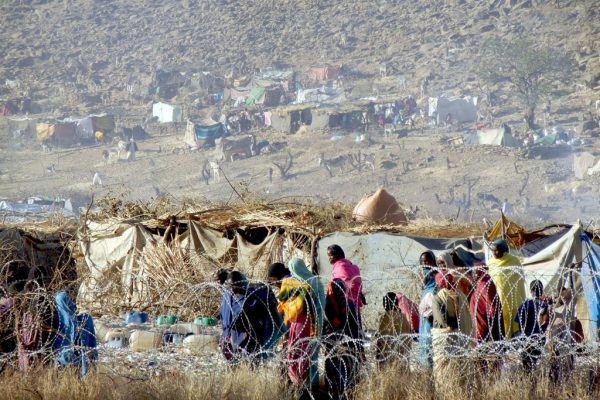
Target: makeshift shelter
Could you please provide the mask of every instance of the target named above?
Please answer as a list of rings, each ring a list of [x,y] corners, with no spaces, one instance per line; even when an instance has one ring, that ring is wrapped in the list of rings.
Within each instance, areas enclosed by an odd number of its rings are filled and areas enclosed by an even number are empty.
[[[463,139],[463,144],[476,145],[493,145],[507,147],[519,147],[518,141],[503,127],[495,129],[491,129],[479,130],[474,133],[465,133]]]
[[[160,123],[182,122],[182,117],[183,115],[181,106],[177,105],[173,105],[160,102],[153,104],[153,117],[157,117]]]
[[[76,125],[73,123],[68,122],[64,123],[37,123],[36,128],[38,141],[50,143],[59,147],[67,147],[75,145],[78,139],[76,129]]]
[[[356,129],[362,126],[363,110],[360,106],[354,105],[348,105],[344,104],[317,110],[322,112],[326,112],[329,118],[329,128]]]
[[[71,234],[74,230],[72,225],[58,226],[40,224],[38,225],[29,225],[19,228],[12,226],[0,226],[0,245],[2,252],[0,256],[3,266],[3,274],[0,283],[5,290],[15,281],[26,281],[36,278],[40,284],[50,289],[49,285],[55,285],[55,289],[77,279],[77,274],[68,243]]]
[[[17,135],[21,136],[32,137],[36,134],[36,123],[34,119],[24,116],[12,116],[7,118],[9,128],[11,133],[16,137]]]
[[[373,195],[363,197],[355,207],[352,215],[358,222],[371,223],[375,223],[384,225],[389,224],[394,225],[407,223],[407,219],[403,211],[400,207],[395,198],[383,189],[378,189]]]
[[[297,91],[296,104],[311,103],[317,103],[334,104],[338,104],[346,102],[346,97],[345,97],[343,89],[332,88],[323,86],[319,88],[305,89],[301,89]]]
[[[113,133],[115,128],[115,122],[113,116],[105,114],[101,114],[97,115],[92,115],[82,118],[68,118],[62,121],[75,124],[77,136],[81,139],[88,140],[92,140],[95,136],[95,132],[99,131],[104,133],[105,135]]]
[[[322,67],[313,67],[309,69],[307,74],[309,80],[316,81],[323,81],[335,79],[338,77],[341,71],[341,65],[330,65],[332,64]]]
[[[572,226],[556,225],[528,232],[504,218],[495,225],[488,237],[490,241],[500,236],[500,232],[505,229],[504,236],[513,247],[512,251],[522,256],[523,275],[527,286],[534,280],[540,280],[544,285],[544,292],[549,296],[558,296],[563,286],[572,289],[576,314],[584,329],[585,340],[589,342],[595,342],[600,339],[598,328],[599,319],[600,279],[600,247],[592,242],[588,234],[583,231],[579,223]]]
[[[214,145],[216,139],[224,135],[224,131],[223,124],[215,121],[210,118],[205,118],[196,122],[189,120],[188,119],[184,138],[184,142],[190,146],[195,147],[201,147],[204,145]]]
[[[448,115],[453,122],[463,123],[468,122],[473,122],[477,120],[477,97],[468,97],[440,97],[438,98],[430,97],[428,104],[428,116],[431,118],[435,118],[437,123],[440,124],[444,122]]]
[[[302,125],[308,131],[313,131],[326,129],[329,125],[329,117],[326,112],[321,112],[315,107],[307,104],[305,105],[295,105],[277,108],[272,110],[271,123],[272,128],[276,130],[288,133],[296,133]]]

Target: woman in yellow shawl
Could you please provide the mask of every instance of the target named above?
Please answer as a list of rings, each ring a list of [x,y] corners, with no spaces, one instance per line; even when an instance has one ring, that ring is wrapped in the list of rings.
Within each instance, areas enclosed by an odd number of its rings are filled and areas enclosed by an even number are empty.
[[[301,259],[293,257],[288,264],[289,275],[281,278],[281,286],[278,296],[279,303],[278,310],[283,316],[285,325],[288,329],[288,374],[292,384],[303,387],[319,385],[317,366],[319,345],[313,338],[320,335],[323,324],[323,309],[325,293],[317,277],[312,274]]]
[[[488,272],[495,284],[501,305],[506,339],[510,339],[515,333],[519,331],[519,327],[515,320],[519,307],[526,299],[526,290],[521,268],[521,264],[518,258],[510,254],[507,242],[503,240],[497,240],[491,243],[491,249],[494,257],[488,261]]]

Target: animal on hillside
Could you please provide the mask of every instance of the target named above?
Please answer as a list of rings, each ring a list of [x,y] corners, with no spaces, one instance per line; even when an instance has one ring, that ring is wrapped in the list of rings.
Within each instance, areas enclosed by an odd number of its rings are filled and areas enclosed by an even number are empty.
[[[119,140],[116,147],[117,154],[117,158],[121,159],[121,153],[126,152],[127,146],[127,142],[123,141],[124,140]]]
[[[243,135],[243,136],[232,138],[220,138],[215,140],[217,159],[221,161],[233,161],[237,159],[249,158],[255,155],[255,150],[256,140],[254,135]]]
[[[214,182],[219,182],[220,180],[220,165],[218,161],[209,161],[209,166],[212,177]]]
[[[325,158],[324,153],[321,153],[318,159],[318,166],[323,167],[329,172],[330,176],[333,176],[333,169],[336,168],[341,172],[345,169],[349,159],[348,155],[341,155],[334,158],[328,159]]]

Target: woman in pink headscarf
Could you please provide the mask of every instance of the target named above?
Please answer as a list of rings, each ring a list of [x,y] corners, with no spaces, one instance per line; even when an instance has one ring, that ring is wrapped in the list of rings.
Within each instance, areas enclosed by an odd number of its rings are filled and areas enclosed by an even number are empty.
[[[329,260],[332,265],[331,281],[337,279],[341,279],[344,283],[347,289],[347,299],[350,306],[354,306],[360,319],[362,305],[367,305],[362,290],[362,281],[359,268],[351,262],[345,258],[344,250],[338,245],[334,244],[327,248],[327,252]]]

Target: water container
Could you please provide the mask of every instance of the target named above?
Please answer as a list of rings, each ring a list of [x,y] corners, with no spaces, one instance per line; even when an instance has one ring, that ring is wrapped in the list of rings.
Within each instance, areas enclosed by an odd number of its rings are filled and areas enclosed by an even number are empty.
[[[94,323],[95,331],[98,343],[103,343],[107,340],[105,339],[106,335],[111,329],[106,323],[101,320],[95,320]]]
[[[209,317],[198,317],[194,319],[194,324],[202,326],[214,326],[217,324],[217,320],[213,318]]]
[[[198,355],[209,355],[213,354],[218,351],[218,335],[199,334],[201,335],[193,335],[186,337],[183,341],[184,347],[188,353]]]
[[[142,351],[156,349],[160,348],[162,346],[163,336],[162,332],[152,331],[148,331],[136,330],[131,333],[130,340],[130,346],[133,351]]]
[[[201,332],[201,328],[199,325],[191,323],[177,323],[168,328],[168,332],[180,334],[184,335],[195,334],[200,334]]]
[[[164,325],[172,325],[176,323],[177,321],[177,317],[173,315],[162,315],[158,317],[156,322],[158,326]]]
[[[124,348],[128,347],[130,332],[124,329],[110,329],[105,335],[103,339],[106,344],[106,347],[113,348]]]
[[[132,311],[125,313],[125,323],[128,324],[140,324],[144,323],[148,321],[148,316],[146,312]]]

